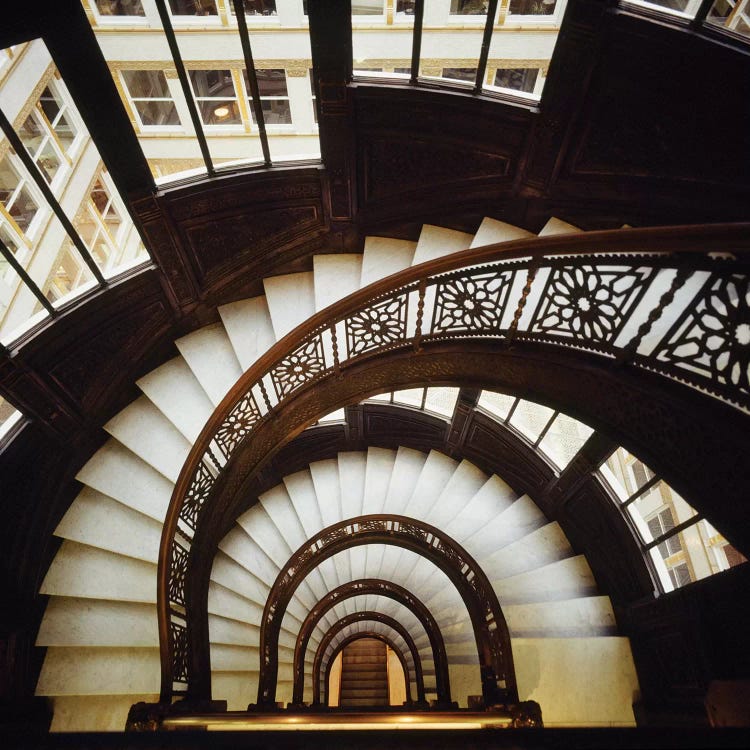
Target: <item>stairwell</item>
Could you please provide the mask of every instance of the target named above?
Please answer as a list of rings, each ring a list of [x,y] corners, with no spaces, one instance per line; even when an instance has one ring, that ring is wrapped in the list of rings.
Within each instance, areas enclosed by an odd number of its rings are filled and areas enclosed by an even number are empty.
[[[364,707],[385,706],[389,703],[386,645],[375,638],[362,638],[352,642],[343,649],[343,655],[339,703],[340,707]]]

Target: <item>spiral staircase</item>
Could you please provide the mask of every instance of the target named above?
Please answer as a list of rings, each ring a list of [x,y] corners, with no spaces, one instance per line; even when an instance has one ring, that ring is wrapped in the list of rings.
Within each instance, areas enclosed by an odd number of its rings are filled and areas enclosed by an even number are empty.
[[[82,489],[55,531],[63,541],[40,589],[49,599],[36,644],[47,649],[36,693],[53,698],[53,730],[121,730],[133,702],[159,700],[160,666],[156,600],[157,563],[162,525],[180,469],[207,419],[233,384],[276,341],[318,311],[362,287],[402,269],[464,249],[533,236],[525,230],[485,218],[475,236],[426,224],[417,242],[379,237],[366,237],[363,254],[316,254],[312,271],[264,279],[265,295],[221,306],[221,320],[175,341],[180,354],[137,381],[143,395],[104,425],[111,437],[77,473]],[[556,709],[544,714],[545,724],[632,724],[631,702],[638,685],[627,639],[618,637],[610,600],[600,595],[584,557],[576,555],[558,525],[548,521],[529,496],[517,497],[500,477],[486,475],[467,461],[456,461],[438,452],[373,449],[344,453],[287,476],[238,519],[221,543],[213,565],[208,603],[213,698],[227,700],[230,709],[243,709],[257,698],[260,620],[269,591],[281,567],[307,538],[336,521],[372,513],[392,513],[420,519],[445,531],[478,561],[494,587],[510,630],[520,698],[540,701],[557,694]],[[280,639],[277,701],[292,700],[292,657],[301,622],[315,602],[341,583],[358,578],[381,578],[397,582],[418,595],[437,620],[446,643],[453,699],[465,707],[469,696],[481,693],[475,641],[464,602],[443,572],[416,554],[388,545],[370,545],[344,551],[320,564],[299,587],[284,617]],[[352,597],[329,611],[315,629],[305,656],[305,701],[311,700],[314,655],[326,631],[345,615],[375,609],[402,622],[418,647],[428,699],[435,697],[435,668],[425,628],[403,606],[381,596]],[[385,626],[355,625],[339,633],[326,654],[357,630],[386,631]],[[539,235],[579,231],[567,223],[552,218]]]

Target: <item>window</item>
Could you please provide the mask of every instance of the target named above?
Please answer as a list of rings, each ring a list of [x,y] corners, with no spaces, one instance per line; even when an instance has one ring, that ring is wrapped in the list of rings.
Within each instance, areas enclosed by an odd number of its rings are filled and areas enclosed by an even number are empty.
[[[395,9],[397,14],[414,15],[415,11],[416,1],[414,0],[396,0],[396,5]]]
[[[263,112],[266,126],[291,124],[291,112],[287,87],[285,69],[257,69],[256,74]],[[248,101],[252,110],[252,100],[246,73],[243,69],[244,80],[248,96]]]
[[[96,8],[100,16],[145,16],[141,0],[96,0]]]
[[[95,182],[88,199],[85,204],[83,214],[76,223],[76,229],[99,266],[104,270],[109,268],[116,259],[117,253],[117,238],[119,230],[122,225],[122,217],[115,205],[111,195],[100,176]]]
[[[0,226],[10,225],[5,227],[7,234],[3,237],[12,235],[14,230],[22,237],[27,234],[39,210],[39,204],[33,196],[27,183],[11,162],[10,155],[6,155],[0,162],[0,199],[3,209],[0,213]]]
[[[557,0],[510,0],[509,11],[510,15],[553,15],[557,2]]]
[[[210,126],[241,125],[242,121],[231,71],[227,70],[189,70],[189,75],[192,88],[203,124]]]
[[[352,0],[352,15],[382,15],[384,12],[384,4],[383,0]]]
[[[442,68],[442,77],[446,79],[450,79],[464,82],[475,83],[477,74],[477,68]]]
[[[169,6],[172,15],[179,16],[216,16],[218,13],[215,0],[169,0]]]
[[[40,98],[39,106],[50,127],[54,132],[57,139],[65,151],[69,151],[75,139],[76,131],[72,124],[68,106],[63,101],[50,86],[46,86]]]
[[[599,468],[599,478],[616,494],[618,506],[639,541],[643,555],[648,561],[661,589],[667,592],[746,561],[739,553],[733,555],[734,548],[683,498],[644,463],[622,448],[618,448]]]
[[[486,15],[488,8],[488,0],[451,0],[450,15]]]
[[[707,22],[713,25],[733,31],[746,36],[750,36],[750,2],[747,0],[716,0],[710,10],[707,18]]]
[[[243,0],[244,12],[246,16],[271,16],[277,14],[276,0]],[[232,0],[227,0],[231,13],[234,14],[234,5]]]
[[[172,127],[181,125],[180,120],[163,71],[159,70],[124,70],[122,76],[131,102],[142,127],[168,126]]]
[[[539,69],[535,68],[509,68],[505,69],[497,69],[493,86],[530,93],[533,93],[536,85],[539,73]]]

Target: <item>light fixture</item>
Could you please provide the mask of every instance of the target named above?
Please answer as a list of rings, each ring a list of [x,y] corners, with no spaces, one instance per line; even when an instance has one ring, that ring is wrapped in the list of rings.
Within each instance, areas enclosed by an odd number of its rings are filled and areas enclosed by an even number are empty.
[[[214,110],[214,116],[219,119],[227,118],[230,112],[229,107],[225,105],[221,105]]]

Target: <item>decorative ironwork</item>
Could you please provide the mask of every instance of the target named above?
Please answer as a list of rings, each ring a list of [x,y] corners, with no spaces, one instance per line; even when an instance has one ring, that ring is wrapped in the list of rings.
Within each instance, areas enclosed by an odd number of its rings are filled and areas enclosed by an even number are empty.
[[[170,569],[169,599],[171,603],[183,606],[185,605],[185,587],[189,557],[189,551],[176,542],[172,549],[172,559]]]
[[[295,646],[294,661],[294,674],[293,703],[301,704],[303,695],[305,672],[305,659],[310,637],[322,617],[333,607],[351,597],[372,594],[389,598],[409,609],[419,621],[427,634],[431,646],[436,678],[436,690],[439,702],[446,705],[451,703],[449,674],[445,647],[441,633],[437,623],[425,605],[413,594],[401,586],[392,582],[379,579],[358,579],[341,585],[330,592],[315,604],[308,614],[300,629]],[[422,701],[425,697],[418,693],[418,700]],[[271,644],[271,650],[279,644]]]
[[[279,399],[285,397],[302,385],[312,380],[326,369],[321,336],[317,335],[306,342],[276,364],[270,373],[276,394]]]
[[[500,328],[502,316],[505,310],[514,272],[505,270],[494,269],[484,273],[477,273],[471,277],[461,276],[453,276],[436,284],[436,301],[433,316],[432,332],[476,332],[497,333]]]
[[[408,295],[404,293],[399,293],[382,302],[364,309],[352,315],[346,319],[347,344],[349,356],[356,355],[381,348],[390,344],[406,340],[406,326],[408,307]]]
[[[424,688],[423,673],[420,656],[412,638],[406,629],[398,621],[391,617],[374,611],[361,611],[343,617],[330,628],[321,640],[316,650],[313,665],[313,706],[320,705],[321,668],[325,659],[325,683],[328,684],[328,672],[337,652],[344,648],[346,643],[366,636],[360,633],[355,634],[333,649],[333,654],[328,654],[329,658],[325,658],[334,638],[353,624],[363,622],[376,622],[388,626],[403,639],[407,646],[412,660],[416,684],[420,702],[424,702]],[[405,676],[408,701],[411,702],[410,679],[410,673],[404,655],[392,640],[389,644],[400,658]],[[328,695],[324,703],[328,704]],[[378,635],[374,633],[367,636]]]
[[[236,405],[229,415],[216,432],[216,442],[222,450],[225,456],[229,456],[241,440],[252,431],[252,427],[261,419],[261,414],[254,397],[251,393],[247,393]]]
[[[722,386],[731,386],[745,394],[750,393],[750,289],[747,275],[734,274],[728,277],[711,276],[694,300],[689,304],[652,355],[659,361],[697,373],[712,382]]]
[[[654,273],[653,268],[602,266],[592,264],[578,265],[567,264],[561,267],[552,269],[543,294],[543,300],[537,309],[531,330],[547,334],[577,338],[592,342],[609,344],[613,342],[628,314],[639,301]]]
[[[189,670],[188,672],[187,641],[188,634],[187,627],[173,620],[170,624],[170,634],[175,652],[174,660],[173,679],[176,682],[188,683]]]
[[[466,605],[476,639],[485,705],[491,705],[517,700],[515,679],[509,633],[499,603],[492,587],[481,568],[464,549],[440,530],[414,519],[395,515],[369,515],[343,521],[328,527],[304,543],[290,558],[277,577],[265,606],[260,626],[260,650],[264,657],[260,665],[258,696],[258,705],[274,704],[278,669],[278,640],[284,614],[295,591],[311,570],[336,553],[351,547],[369,544],[393,544],[414,551],[437,565],[457,588]]]
[[[175,488],[163,530],[158,593],[160,622],[166,622],[172,604],[173,566],[179,558],[170,552],[178,530],[189,542],[205,516],[214,514],[214,487],[235,453],[252,442],[254,431],[276,415],[301,386],[329,377],[341,378],[360,355],[383,353],[398,347],[419,349],[432,339],[503,336],[507,344],[514,340],[527,303],[533,305],[530,328],[522,332],[525,341],[554,341],[556,345],[613,355],[666,377],[678,379],[735,406],[750,408],[747,246],[747,227],[740,225],[715,230],[675,228],[607,232],[517,241],[466,251],[403,271],[396,277],[379,282],[376,292],[359,291],[316,318],[289,350],[277,343],[271,365],[268,358],[242,375],[223,414],[215,413],[199,438]],[[638,310],[638,330],[664,311],[663,299],[641,311],[658,270],[687,268],[712,274],[702,296],[685,305],[677,323],[648,358],[626,346],[615,347],[617,337]],[[432,330],[423,334],[420,326],[409,334],[408,301],[415,291],[434,287]],[[526,271],[526,281],[507,331],[500,331],[501,317],[507,307],[513,274]],[[322,333],[341,324],[346,332],[347,350],[339,352],[334,331],[335,363],[329,367],[325,362]],[[170,697],[170,678],[179,649],[169,640],[162,643],[162,699]],[[251,395],[257,388],[267,410],[261,417]],[[544,290],[534,297],[531,293],[536,278],[548,278]],[[209,446],[215,441],[227,459],[220,465]],[[270,400],[265,380],[273,384],[277,402]],[[679,256],[687,237],[692,243],[690,253]],[[489,307],[495,293],[498,306],[494,311]],[[705,242],[709,250],[698,250],[698,242]],[[238,422],[228,425],[230,415],[235,414]],[[427,308],[427,294],[422,297],[423,312]],[[169,639],[168,627],[160,631]],[[477,313],[466,303],[471,299]]]

